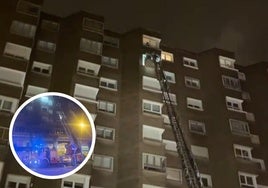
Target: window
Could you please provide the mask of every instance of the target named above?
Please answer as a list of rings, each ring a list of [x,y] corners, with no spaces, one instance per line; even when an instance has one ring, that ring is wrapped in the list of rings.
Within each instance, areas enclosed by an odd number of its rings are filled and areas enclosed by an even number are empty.
[[[152,185],[146,184],[142,184],[142,188],[165,188],[163,187]]]
[[[102,77],[100,79],[100,85],[99,87],[108,89],[113,90],[117,90],[117,80],[110,79]]]
[[[90,102],[92,102],[96,101],[97,96],[99,89],[97,88],[84,85],[80,84],[75,84],[74,93],[74,97],[79,100]]]
[[[25,78],[25,74],[27,73],[20,71],[18,71],[16,70],[3,67],[0,67],[0,82],[3,83],[11,85],[23,87],[24,82]]]
[[[46,88],[40,87],[29,85],[28,84],[27,90],[25,96],[30,97],[34,96],[41,93],[47,92],[49,90]]]
[[[201,182],[202,180],[203,186],[204,188],[208,188],[212,187],[212,180],[210,175],[206,174],[200,174]]]
[[[226,102],[227,108],[228,110],[243,111],[242,104],[243,100],[239,99],[226,96]]]
[[[246,77],[245,73],[239,72],[238,73],[238,78],[243,81],[246,81]]]
[[[23,13],[28,15],[37,17],[39,14],[40,10],[40,6],[34,4],[28,1],[26,1],[20,0],[17,5],[17,12]]]
[[[25,176],[12,174],[8,174],[6,179],[5,188],[29,188],[31,183],[31,177],[29,176]]]
[[[113,47],[118,48],[119,48],[119,39],[117,38],[112,37],[108,36],[105,35],[104,38],[104,45]]]
[[[99,101],[98,110],[101,111],[110,113],[115,114],[116,112],[116,104],[111,102],[105,101]]]
[[[45,51],[50,53],[54,53],[56,49],[56,44],[51,42],[39,40],[37,43],[37,48],[40,50]]]
[[[84,18],[83,21],[83,29],[99,33],[103,33],[103,30],[104,26],[102,22],[92,19],[88,18]]]
[[[58,32],[59,30],[59,23],[53,21],[47,20],[42,20],[41,27],[43,29],[48,30],[54,32]]]
[[[96,134],[98,138],[101,138],[109,140],[114,140],[115,133],[115,129],[109,128],[108,127],[96,126]]]
[[[149,36],[147,35],[143,35],[143,41],[142,41],[144,46],[148,47],[153,48],[159,49],[161,39],[154,37]]]
[[[86,52],[98,55],[101,55],[102,49],[102,43],[95,41],[90,40],[83,38],[81,38],[80,43],[80,50]]]
[[[170,104],[177,105],[176,95],[171,93],[167,94],[168,93],[164,92],[163,101],[167,101],[167,103],[171,103],[170,102],[172,103]]]
[[[185,57],[183,57],[183,64],[186,68],[187,67],[195,69],[198,69],[198,65],[197,60]]]
[[[173,54],[168,52],[162,51],[161,54],[161,58],[162,60],[170,62],[174,62]]]
[[[10,30],[11,33],[25,37],[29,38],[33,38],[35,34],[36,30],[36,26],[34,25],[29,24],[15,20],[13,20],[11,25]]]
[[[191,145],[191,150],[193,155],[197,157],[207,158],[207,159],[209,158],[208,149],[206,147]]]
[[[234,149],[235,157],[244,159],[248,160],[251,160],[252,158],[251,152],[252,148],[250,147],[239,145],[235,144],[233,145]]]
[[[163,104],[147,100],[143,100],[143,110],[144,112],[148,112],[156,114],[161,114],[162,110],[161,109]]]
[[[241,88],[239,79],[238,79],[231,77],[223,75],[222,76],[222,80],[224,87],[230,89],[238,91],[241,91]]]
[[[33,63],[32,70],[33,72],[40,73],[46,75],[51,75],[52,71],[52,65],[47,64],[35,61]]]
[[[77,72],[85,75],[97,76],[99,72],[100,68],[100,65],[92,63],[82,60],[78,60]]]
[[[182,171],[181,169],[171,168],[166,168],[167,176],[166,178],[170,180],[178,181],[178,182],[182,183]]]
[[[118,59],[110,57],[104,56],[102,56],[102,65],[113,68],[118,68]]]
[[[199,134],[204,135],[206,134],[205,123],[197,121],[191,120],[189,120],[189,129],[191,132]]]
[[[0,95],[0,111],[5,111],[9,112],[14,113],[18,105],[19,101],[18,99],[4,96]]]
[[[175,74],[171,72],[165,71],[164,70],[165,78],[169,83],[176,83],[175,78]]]
[[[0,140],[3,141],[9,141],[9,128],[1,126],[0,127]],[[3,164],[4,166],[3,162],[0,161],[0,179],[2,176]]]
[[[199,79],[194,78],[186,76],[185,77],[185,84],[186,86],[191,88],[200,89],[200,83]]]
[[[219,56],[220,67],[230,69],[235,70],[235,69],[234,65],[235,61],[234,59],[222,56]]]
[[[159,81],[155,78],[144,76],[143,77],[143,89],[146,90],[159,93],[161,92],[161,89]]]
[[[4,53],[4,55],[11,57],[16,58],[23,60],[28,60],[30,59],[31,49],[31,48],[16,44],[8,42],[7,42],[5,46]]]
[[[167,140],[163,139],[163,143],[165,144],[165,149],[168,151],[172,151],[177,152],[177,145],[175,141]]]
[[[239,177],[240,187],[255,188],[257,188],[257,181],[256,179],[257,175],[253,174],[246,173],[242,172],[238,172]]]
[[[143,153],[142,155],[143,159],[142,161],[143,165],[143,169],[148,170],[159,172],[165,172],[166,170],[166,157],[158,155],[151,154],[147,153]]]
[[[233,134],[236,134],[245,136],[249,136],[250,134],[249,126],[247,122],[242,121],[233,119],[229,119],[230,128]]]
[[[94,154],[93,157],[93,167],[95,168],[102,169],[106,170],[113,171],[113,157],[109,156],[100,155]]]
[[[187,107],[193,109],[201,111],[203,111],[202,101],[197,99],[187,97]]]
[[[62,179],[61,186],[61,188],[88,188],[90,183],[90,177],[89,175],[79,174],[73,174],[67,177]]]
[[[143,139],[146,139],[158,141],[162,141],[162,135],[164,131],[164,129],[159,128],[146,125],[143,125]]]

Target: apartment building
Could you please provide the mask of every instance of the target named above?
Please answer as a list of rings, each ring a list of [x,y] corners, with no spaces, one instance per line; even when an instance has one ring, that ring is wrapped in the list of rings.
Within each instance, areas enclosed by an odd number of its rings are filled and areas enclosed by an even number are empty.
[[[233,53],[218,49],[211,49],[197,54],[165,46],[161,42],[161,34],[139,28],[123,34],[105,30],[103,17],[84,12],[76,13],[65,18],[61,18],[41,12],[42,1],[26,0],[3,2],[3,16],[1,22],[0,48],[1,52],[0,71],[0,126],[1,130],[0,179],[0,187],[53,188],[106,188],[125,187],[142,188],[187,187],[167,113],[153,64],[145,57],[153,52],[161,57],[165,76],[169,83],[170,97],[175,108],[188,146],[197,162],[204,186],[220,188],[233,187],[268,187],[266,167],[268,156],[266,149],[267,143],[265,136],[265,113],[259,113],[264,109],[258,109],[258,104],[251,96],[251,91],[258,95],[259,89],[253,90],[255,72],[248,77],[246,69],[235,66],[235,57]],[[46,180],[35,177],[28,173],[15,162],[8,145],[8,129],[12,116],[19,105],[30,97],[48,91],[60,92],[73,96],[84,104],[95,120],[97,138],[94,154],[89,162],[77,174],[58,180]],[[263,124],[259,126],[258,119]]]

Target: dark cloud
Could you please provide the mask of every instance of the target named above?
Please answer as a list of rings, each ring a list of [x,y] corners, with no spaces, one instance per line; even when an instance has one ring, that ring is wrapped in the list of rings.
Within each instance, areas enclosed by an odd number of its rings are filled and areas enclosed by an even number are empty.
[[[214,47],[232,51],[236,53],[238,63],[245,65],[268,60],[268,29],[267,14],[268,1],[254,0],[234,0],[205,0],[201,1],[189,0],[148,0],[144,1],[104,0],[45,0],[44,5],[44,10],[50,13],[65,16],[80,10],[84,10],[104,16],[105,20],[105,28],[120,32],[124,32],[137,27],[142,27],[161,32],[162,34],[164,43],[173,47],[180,48],[196,52],[199,52]]]

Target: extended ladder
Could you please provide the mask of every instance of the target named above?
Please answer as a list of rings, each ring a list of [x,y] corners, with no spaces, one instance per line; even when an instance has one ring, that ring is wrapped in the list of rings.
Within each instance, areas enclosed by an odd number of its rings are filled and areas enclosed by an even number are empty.
[[[164,101],[165,105],[166,103],[167,111],[168,115],[172,129],[175,139],[178,153],[181,158],[183,172],[188,185],[191,188],[201,188],[202,184],[201,180],[199,176],[199,172],[195,161],[188,147],[184,138],[182,130],[177,119],[176,111],[175,110],[173,104],[172,106],[172,101],[169,94],[169,88],[168,86],[166,77],[163,71],[160,62],[161,64],[161,59],[158,55],[152,54],[149,58],[153,61],[157,77],[160,83],[162,93]]]

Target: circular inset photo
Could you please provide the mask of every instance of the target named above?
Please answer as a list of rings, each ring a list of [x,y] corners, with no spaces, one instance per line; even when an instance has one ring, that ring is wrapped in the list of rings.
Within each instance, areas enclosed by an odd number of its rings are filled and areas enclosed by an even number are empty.
[[[68,95],[54,92],[50,92],[46,93],[40,94],[29,99],[20,106],[14,115],[11,122],[9,136],[10,146],[13,154],[19,164],[30,173],[38,177],[49,179],[57,179],[66,177],[76,172],[84,166],[91,156],[94,148],[96,136],[94,122],[90,114],[84,106],[79,101]]]

